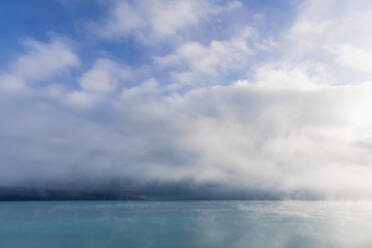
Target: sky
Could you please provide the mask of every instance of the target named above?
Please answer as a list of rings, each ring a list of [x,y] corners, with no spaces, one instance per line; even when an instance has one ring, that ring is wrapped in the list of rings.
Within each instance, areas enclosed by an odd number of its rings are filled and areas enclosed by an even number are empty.
[[[229,1],[215,0],[49,0],[3,0],[0,6],[0,187],[22,187],[84,189],[116,188],[151,193],[188,192],[192,194],[215,194],[227,198],[232,195],[253,196],[269,196],[275,198],[370,199],[372,195],[372,116],[372,35],[370,31],[372,20],[372,2],[368,0],[233,0]]]

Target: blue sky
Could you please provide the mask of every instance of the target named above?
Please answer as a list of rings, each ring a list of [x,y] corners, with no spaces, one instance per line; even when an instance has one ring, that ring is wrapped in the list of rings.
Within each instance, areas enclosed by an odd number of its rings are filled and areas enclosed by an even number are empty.
[[[330,0],[275,1],[163,0],[154,2],[149,0],[97,0],[19,1],[0,2],[0,115],[3,119],[0,128],[0,173],[1,185],[9,186],[30,185],[41,187],[74,183],[86,187],[98,187],[112,181],[131,182],[143,187],[155,182],[169,186],[186,182],[197,187],[213,184],[230,190],[268,192],[289,195],[304,192],[326,198],[365,197],[371,194],[369,179],[372,174],[370,150],[372,140],[370,111],[372,90],[371,79],[372,37],[370,31],[372,4],[366,0],[359,0],[354,2]]]
[[[95,36],[87,26],[94,21],[105,18],[112,7],[108,4],[101,1],[88,1],[84,0],[74,1],[52,0],[54,1],[2,1],[0,5],[1,17],[0,27],[2,31],[0,44],[3,51],[0,58],[1,65],[5,66],[9,60],[14,59],[23,48],[20,44],[22,40],[31,38],[39,41],[48,42],[51,36],[62,36],[76,42],[78,47],[77,52],[87,66],[103,53],[127,64],[137,66],[152,63],[151,56],[166,54],[173,45],[165,42],[151,45],[142,43],[134,36],[130,34],[117,40],[101,39]],[[229,16],[223,20],[211,20],[197,28],[197,32],[189,32],[185,38],[196,40],[207,43],[217,37],[222,39],[226,37],[225,28],[232,28],[232,21],[239,23],[253,22],[258,25],[263,34],[269,36],[276,36],[288,26],[293,15],[294,4],[287,1],[246,1],[237,17]],[[253,20],[255,15],[264,15],[265,20]]]

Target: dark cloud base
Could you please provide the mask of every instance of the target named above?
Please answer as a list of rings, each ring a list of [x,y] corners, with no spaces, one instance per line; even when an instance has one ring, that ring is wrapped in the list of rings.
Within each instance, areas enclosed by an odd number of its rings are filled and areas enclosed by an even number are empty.
[[[179,182],[175,183],[159,183],[155,182],[139,185],[132,181],[128,180],[126,184],[115,182],[97,185],[73,184],[46,186],[16,187],[0,187],[0,201],[54,201],[87,200],[182,200],[318,200],[322,198],[315,194],[299,191],[289,193],[270,190],[260,190],[256,188],[248,189],[242,189],[234,188],[218,184],[196,184],[190,181]]]

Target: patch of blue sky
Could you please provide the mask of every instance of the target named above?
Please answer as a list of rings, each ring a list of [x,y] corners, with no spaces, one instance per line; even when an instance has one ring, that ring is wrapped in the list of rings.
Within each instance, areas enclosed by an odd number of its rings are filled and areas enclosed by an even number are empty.
[[[257,67],[276,56],[275,50],[266,51],[254,48],[266,39],[273,40],[280,39],[280,35],[289,27],[295,16],[296,5],[293,1],[283,0],[248,0],[239,2],[239,7],[213,15],[198,17],[199,21],[187,28],[182,28],[173,35],[160,38],[150,34],[152,30],[144,29],[139,36],[137,29],[117,38],[97,36],[96,28],[108,22],[111,11],[115,8],[115,1],[94,1],[80,0],[76,1],[66,0],[45,1],[41,0],[29,1],[24,0],[14,1],[5,0],[0,2],[0,45],[2,49],[0,56],[0,66],[4,72],[11,63],[28,50],[23,44],[24,40],[31,39],[45,43],[49,43],[54,37],[61,37],[69,42],[80,61],[80,65],[70,69],[64,73],[57,74],[51,79],[43,80],[37,84],[33,84],[33,89],[42,88],[49,84],[60,84],[69,89],[74,90],[80,90],[79,79],[96,64],[97,59],[108,59],[123,67],[128,67],[135,71],[136,75],[126,82],[126,87],[132,87],[152,78],[156,79],[159,84],[168,84],[177,83],[175,76],[195,70],[192,64],[183,61],[170,66],[159,66],[156,62],[156,58],[162,58],[176,53],[183,45],[194,42],[199,44],[208,52],[214,42],[228,42],[241,34],[247,27],[251,28],[257,37],[249,38],[247,42],[253,51],[240,67],[224,69],[212,76],[196,72],[199,81],[203,81],[203,85],[214,84],[227,85],[243,78],[250,78]],[[211,1],[220,6],[228,6],[233,1]],[[192,88],[194,77],[188,80],[189,85],[179,92],[184,92]],[[120,1],[134,5],[137,1]],[[215,70],[212,65],[206,70]],[[214,57],[214,51],[209,51]]]

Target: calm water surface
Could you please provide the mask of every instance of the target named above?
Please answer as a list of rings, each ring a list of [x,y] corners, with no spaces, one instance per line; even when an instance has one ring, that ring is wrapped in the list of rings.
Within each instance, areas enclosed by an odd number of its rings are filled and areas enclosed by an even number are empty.
[[[175,201],[171,202],[0,202],[0,247],[9,248],[25,247],[30,248],[56,248],[77,247],[81,248],[108,247],[139,247],[143,248],[188,247],[224,248],[229,247],[255,248],[284,247],[372,247],[372,203],[366,202],[294,202],[260,201]]]

